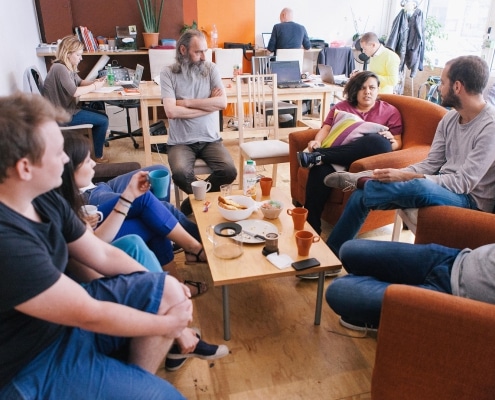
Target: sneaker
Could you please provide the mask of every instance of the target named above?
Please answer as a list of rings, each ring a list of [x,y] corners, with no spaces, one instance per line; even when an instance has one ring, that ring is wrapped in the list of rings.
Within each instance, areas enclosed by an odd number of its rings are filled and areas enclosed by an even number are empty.
[[[314,166],[323,164],[322,163],[322,154],[318,152],[297,152],[297,156],[299,164],[301,167],[310,169]]]
[[[193,353],[181,354],[178,346],[174,344],[167,355],[165,362],[165,368],[169,371],[175,371],[182,367],[189,357],[190,358],[194,357],[205,360],[212,360],[221,358],[229,354],[229,350],[227,346],[223,345],[215,345],[209,344],[200,339]]]
[[[188,197],[181,203],[180,207],[180,211],[185,215],[188,216],[192,214],[192,209],[189,197]]]
[[[301,279],[306,279],[311,280],[318,279],[319,275],[319,273],[311,273],[307,274],[300,274],[295,276]],[[338,270],[325,271],[325,277],[334,277],[341,273],[342,268],[336,269]]]
[[[360,323],[353,323],[346,321],[341,317],[340,316],[339,323],[345,328],[360,332],[377,332],[377,329],[371,326],[367,326],[366,324]]]
[[[350,191],[354,191],[357,187],[357,183],[359,178],[366,177],[371,177],[374,171],[368,170],[356,173],[351,173],[347,171],[341,171],[329,174],[324,179],[324,184],[329,187],[342,189],[345,192]]]

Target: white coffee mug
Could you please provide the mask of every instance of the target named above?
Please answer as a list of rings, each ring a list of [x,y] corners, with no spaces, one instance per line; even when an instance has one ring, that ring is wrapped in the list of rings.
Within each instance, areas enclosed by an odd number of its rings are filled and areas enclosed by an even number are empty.
[[[206,192],[208,192],[211,188],[211,183],[206,181],[200,180],[191,183],[192,189],[194,196],[195,200],[204,200],[206,196]]]
[[[91,205],[83,205],[81,208],[82,211],[84,215],[90,216],[91,215],[98,214],[98,222],[101,222],[103,219],[103,213],[99,211],[98,210],[97,206]]]

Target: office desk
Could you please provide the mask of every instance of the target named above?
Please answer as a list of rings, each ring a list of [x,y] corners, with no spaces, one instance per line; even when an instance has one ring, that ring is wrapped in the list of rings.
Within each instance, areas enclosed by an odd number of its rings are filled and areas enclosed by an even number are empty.
[[[140,93],[131,95],[122,96],[119,92],[101,93],[93,92],[80,96],[79,101],[129,100],[136,99],[140,100],[141,118],[145,156],[145,165],[148,166],[152,164],[152,159],[151,144],[166,143],[168,136],[150,136],[149,132],[150,122],[148,118],[148,108],[162,105],[160,86],[152,82],[142,82],[140,86]],[[326,84],[323,86],[317,86],[306,88],[296,88],[278,89],[278,96],[279,100],[290,100],[295,101],[309,99],[317,99],[321,100],[321,120],[325,118],[336,93],[342,92],[343,88],[339,86]],[[224,79],[223,83],[225,87],[228,103],[237,103],[236,84],[229,79]],[[298,111],[298,120],[302,119],[302,110],[300,105]],[[285,128],[288,130],[294,130],[297,128]]]

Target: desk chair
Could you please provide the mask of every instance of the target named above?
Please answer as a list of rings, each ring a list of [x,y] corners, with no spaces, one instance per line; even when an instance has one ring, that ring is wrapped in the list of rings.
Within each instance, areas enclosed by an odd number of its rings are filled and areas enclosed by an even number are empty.
[[[322,49],[318,54],[317,60],[317,64],[331,65],[335,75],[340,75],[345,74],[348,78],[349,76],[355,68],[355,62],[352,50],[350,47],[342,47],[336,48],[332,47],[328,47]],[[319,74],[318,66],[316,72]]]
[[[242,70],[243,60],[243,49],[226,49],[216,48],[214,51],[214,62],[217,66],[219,72],[222,79],[227,78],[233,78],[234,76],[233,69],[234,71],[234,66],[238,65]]]
[[[134,148],[138,150],[139,145],[136,141],[134,136],[142,136],[142,131],[140,128],[136,130],[132,130],[130,114],[129,109],[138,109],[140,106],[140,100],[106,100],[105,103],[111,105],[121,108],[126,114],[127,132],[111,130],[105,142],[105,147],[108,147],[110,141],[128,137],[132,140]]]
[[[31,66],[24,71],[23,88],[23,92],[41,95],[43,87],[44,81],[42,77],[40,72],[36,66]],[[91,144],[90,147],[90,153],[92,158],[95,159],[94,152],[94,148],[93,143],[92,132],[93,124],[79,124],[81,125],[65,126],[59,128],[62,130],[73,130],[85,135],[89,138]]]
[[[289,144],[279,140],[279,124],[275,123],[271,125],[267,124],[266,112],[267,104],[272,106],[272,119],[277,122],[279,114],[277,91],[277,74],[266,75],[243,75],[237,77],[237,106],[240,156],[239,161],[239,171],[243,170],[244,161],[250,159],[256,161],[257,165],[273,165],[272,172],[273,186],[276,186],[277,172],[277,164],[289,162]],[[265,84],[267,78],[272,80],[272,88]],[[239,185],[242,190],[242,178]],[[249,138],[254,140],[244,141]],[[256,140],[260,138],[268,140]]]
[[[298,49],[277,49],[276,52],[276,61],[298,61],[299,63],[300,73],[304,72],[302,70],[304,58],[304,49],[300,48]]]

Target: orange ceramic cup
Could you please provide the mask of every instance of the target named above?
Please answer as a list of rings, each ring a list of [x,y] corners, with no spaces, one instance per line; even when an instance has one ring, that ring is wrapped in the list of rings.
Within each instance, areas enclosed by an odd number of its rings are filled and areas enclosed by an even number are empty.
[[[272,178],[266,177],[264,177],[259,180],[260,184],[261,192],[262,196],[269,196],[273,182]]]
[[[298,207],[291,209],[287,209],[287,214],[292,216],[295,231],[296,230],[300,230],[304,229],[304,225],[306,221],[307,217],[308,211],[306,208],[302,207]]]
[[[311,232],[302,230],[303,231],[296,232],[295,237],[297,247],[299,256],[308,256],[309,254],[310,248],[312,244],[318,242],[320,239],[320,237],[312,234]]]

